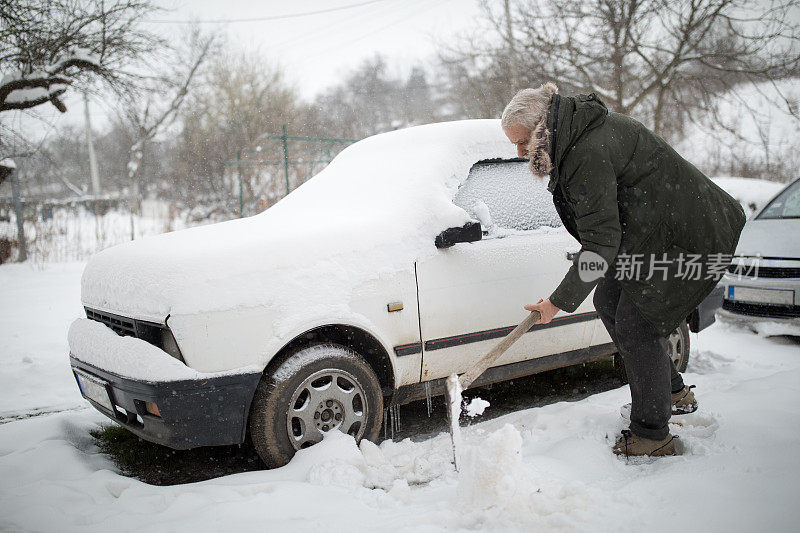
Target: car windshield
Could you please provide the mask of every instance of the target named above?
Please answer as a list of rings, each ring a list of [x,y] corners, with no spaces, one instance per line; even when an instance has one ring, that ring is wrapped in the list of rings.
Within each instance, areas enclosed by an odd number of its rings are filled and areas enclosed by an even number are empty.
[[[800,180],[796,180],[779,194],[775,199],[774,198],[756,219],[775,219],[800,218]]]
[[[562,223],[553,205],[552,196],[546,188],[546,179],[534,177],[523,160],[508,160],[504,161],[481,162],[473,166],[466,181],[459,189],[453,201],[481,223],[490,236],[506,234],[510,232],[534,230],[543,226],[560,227]]]

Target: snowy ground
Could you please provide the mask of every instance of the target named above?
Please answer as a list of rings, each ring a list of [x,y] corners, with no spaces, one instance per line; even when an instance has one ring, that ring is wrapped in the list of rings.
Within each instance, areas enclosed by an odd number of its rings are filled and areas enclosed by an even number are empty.
[[[80,263],[50,264],[45,270],[25,264],[0,265],[0,286],[2,290],[2,304],[0,308],[0,392],[0,419],[5,420],[11,417],[85,407],[85,402],[75,388],[74,378],[70,381],[71,372],[67,354],[66,334],[72,320],[84,314],[80,301],[80,277],[84,264]]]
[[[634,531],[647,526],[652,531],[712,531],[795,530],[800,519],[800,341],[787,337],[762,337],[720,323],[692,339],[692,355],[686,382],[696,384],[701,408],[672,427],[686,448],[685,455],[633,464],[611,455],[610,444],[624,425],[618,408],[630,398],[625,387],[573,402],[563,402],[510,414],[462,429],[466,444],[462,472],[456,475],[450,463],[449,438],[443,434],[421,442],[401,441],[358,447],[341,433],[302,453],[287,467],[272,471],[249,472],[188,485],[154,487],[117,474],[111,461],[98,453],[88,431],[107,421],[80,399],[67,360],[66,332],[71,319],[80,315],[79,284],[81,265],[68,263],[35,270],[25,265],[1,265],[0,356],[0,531],[218,531],[224,529],[283,531],[380,530],[410,531],[471,530],[516,531]]]

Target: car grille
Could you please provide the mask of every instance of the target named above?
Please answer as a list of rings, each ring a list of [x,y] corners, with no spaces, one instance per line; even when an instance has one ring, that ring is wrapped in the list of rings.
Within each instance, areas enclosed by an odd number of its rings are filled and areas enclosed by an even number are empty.
[[[728,271],[730,274],[737,275],[740,273],[737,269],[741,269],[741,276],[745,278],[800,278],[800,267],[772,267],[760,266],[757,270],[757,275],[755,277],[756,271],[753,267],[752,272],[749,266],[750,265],[740,266],[733,264],[728,267]]]
[[[104,324],[121,336],[130,336],[137,337],[136,330],[136,325],[134,320],[120,316],[97,311],[89,308],[85,308],[86,314],[88,319],[97,321]]]
[[[164,351],[180,361],[185,363],[179,347],[169,327],[161,324],[133,319],[85,307],[87,318],[102,323],[121,336],[129,336],[137,338],[149,343]]]
[[[736,313],[750,316],[782,318],[795,318],[800,317],[800,306],[771,305],[761,304],[755,304],[723,300],[723,309]]]

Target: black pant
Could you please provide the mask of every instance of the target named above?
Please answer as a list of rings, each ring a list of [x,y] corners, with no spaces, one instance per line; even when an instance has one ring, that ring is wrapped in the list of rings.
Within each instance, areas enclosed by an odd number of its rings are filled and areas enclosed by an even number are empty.
[[[617,280],[604,276],[595,289],[594,304],[599,315],[622,357],[630,387],[632,401],[630,430],[639,437],[662,440],[669,434],[668,423],[671,413],[670,392],[683,389],[683,381],[668,353],[668,343],[641,314],[626,296]]]

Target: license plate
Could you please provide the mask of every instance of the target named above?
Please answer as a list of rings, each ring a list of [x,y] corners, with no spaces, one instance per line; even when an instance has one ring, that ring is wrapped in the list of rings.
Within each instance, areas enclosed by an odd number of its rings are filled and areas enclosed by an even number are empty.
[[[760,289],[748,287],[734,286],[728,286],[728,300],[754,303],[778,305],[793,305],[794,301],[794,291],[781,289]]]
[[[102,406],[113,413],[114,408],[108,393],[108,384],[104,381],[77,370],[74,370],[77,379],[81,393],[86,398]]]

